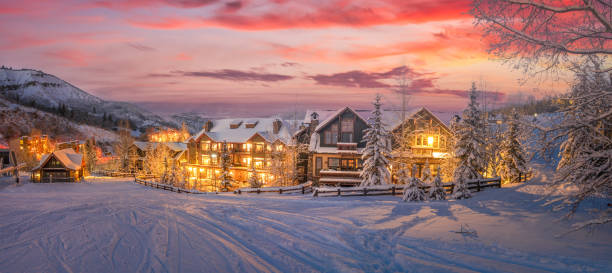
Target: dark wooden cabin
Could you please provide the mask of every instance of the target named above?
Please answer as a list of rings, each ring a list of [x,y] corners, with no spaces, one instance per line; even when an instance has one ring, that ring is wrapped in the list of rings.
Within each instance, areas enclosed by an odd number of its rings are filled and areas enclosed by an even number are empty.
[[[81,180],[83,176],[83,168],[84,164],[83,159],[83,155],[75,152],[73,149],[68,148],[56,151],[50,154],[44,155],[41,160],[39,165],[32,170],[31,180],[34,182],[76,182]]]

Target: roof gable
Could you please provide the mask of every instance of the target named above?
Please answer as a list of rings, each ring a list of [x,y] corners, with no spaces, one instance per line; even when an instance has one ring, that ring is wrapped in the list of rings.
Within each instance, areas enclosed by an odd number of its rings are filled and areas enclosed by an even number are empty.
[[[356,117],[360,119],[366,124],[368,124],[367,120],[362,117],[358,112],[347,106],[338,110],[334,113],[330,115],[316,127],[315,132],[319,132],[330,123],[339,116],[348,111],[352,112]]]

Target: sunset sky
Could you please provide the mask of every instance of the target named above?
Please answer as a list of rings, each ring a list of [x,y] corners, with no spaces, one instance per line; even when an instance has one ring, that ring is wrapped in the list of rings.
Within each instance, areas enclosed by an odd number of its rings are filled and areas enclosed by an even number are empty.
[[[489,91],[491,101],[501,104],[516,97],[519,92],[537,97],[564,90],[566,85],[563,80],[530,81],[521,86],[521,73],[487,55],[481,35],[473,26],[471,18],[467,13],[470,1],[432,0],[407,1],[403,0],[318,1],[298,0],[181,0],[84,1],[74,0],[38,1],[26,0],[0,0],[0,64],[17,68],[34,68],[55,75],[101,98],[134,102],[160,113],[196,111],[206,113],[250,113],[254,115],[265,115],[307,108],[330,108],[347,105],[365,109],[377,92],[384,94],[388,106],[399,105],[399,96],[391,90],[400,71],[407,71],[411,79],[411,106],[428,106],[433,110],[456,111],[465,107],[467,91],[473,80]]]

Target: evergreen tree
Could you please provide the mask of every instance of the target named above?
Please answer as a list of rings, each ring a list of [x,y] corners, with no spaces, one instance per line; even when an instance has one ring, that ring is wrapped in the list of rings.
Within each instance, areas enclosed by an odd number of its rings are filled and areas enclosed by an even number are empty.
[[[458,161],[458,165],[453,176],[456,181],[460,176],[465,180],[481,178],[486,166],[486,153],[484,145],[484,125],[480,110],[478,109],[477,94],[475,83],[473,83],[471,91],[469,93],[470,101],[467,108],[464,110],[462,119],[457,125],[457,140],[456,144],[455,155]]]
[[[471,191],[469,190],[467,182],[463,176],[458,176],[454,184],[453,195],[454,199],[464,199],[471,198]]]
[[[221,176],[218,178],[222,181],[221,182],[222,191],[228,191],[231,186],[232,188],[233,178],[230,173],[231,162],[231,158],[229,153],[228,151],[227,142],[224,141],[221,152],[220,161],[219,163],[222,170]]]
[[[366,143],[362,158],[364,161],[364,166],[360,175],[362,179],[361,186],[363,187],[375,185],[388,184],[390,177],[390,173],[388,169],[389,163],[388,157],[390,154],[389,132],[383,127],[381,107],[381,97],[378,93],[373,103],[374,107],[372,115],[368,120],[369,129],[364,130],[364,140]]]
[[[398,183],[406,185],[409,184],[411,176],[409,170],[404,163],[401,163],[398,169],[397,173]]]
[[[442,181],[440,175],[440,169],[438,166],[438,173],[433,182],[432,186],[430,187],[429,198],[432,200],[445,200],[446,198],[446,192],[443,186]]]
[[[415,176],[414,176],[409,179],[408,185],[407,183],[404,188],[403,201],[424,201],[427,199],[427,195],[423,189],[423,185],[422,181]],[[413,173],[416,173],[417,169],[416,165],[413,165]]]
[[[421,181],[426,184],[431,184],[432,180],[433,182],[433,177],[431,173],[430,166],[430,165],[427,159],[425,163],[421,178]]]
[[[500,150],[500,163],[497,168],[497,171],[504,183],[511,183],[519,180],[520,175],[526,173],[528,169],[526,161],[524,157],[524,151],[520,142],[519,141],[519,127],[518,122],[519,116],[515,109],[508,118],[507,128],[502,140]]]
[[[259,176],[255,168],[252,168],[251,170],[251,174],[248,180],[249,186],[251,188],[258,188],[262,187],[262,184],[259,178]]]

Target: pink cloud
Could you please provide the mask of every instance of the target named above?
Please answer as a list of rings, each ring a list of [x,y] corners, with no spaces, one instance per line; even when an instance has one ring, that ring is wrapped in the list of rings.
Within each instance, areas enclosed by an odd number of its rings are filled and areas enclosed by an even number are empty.
[[[44,56],[50,58],[57,60],[61,63],[70,66],[75,66],[79,67],[86,66],[97,58],[95,56],[84,52],[77,49],[61,49],[59,50],[52,50],[44,52]]]

